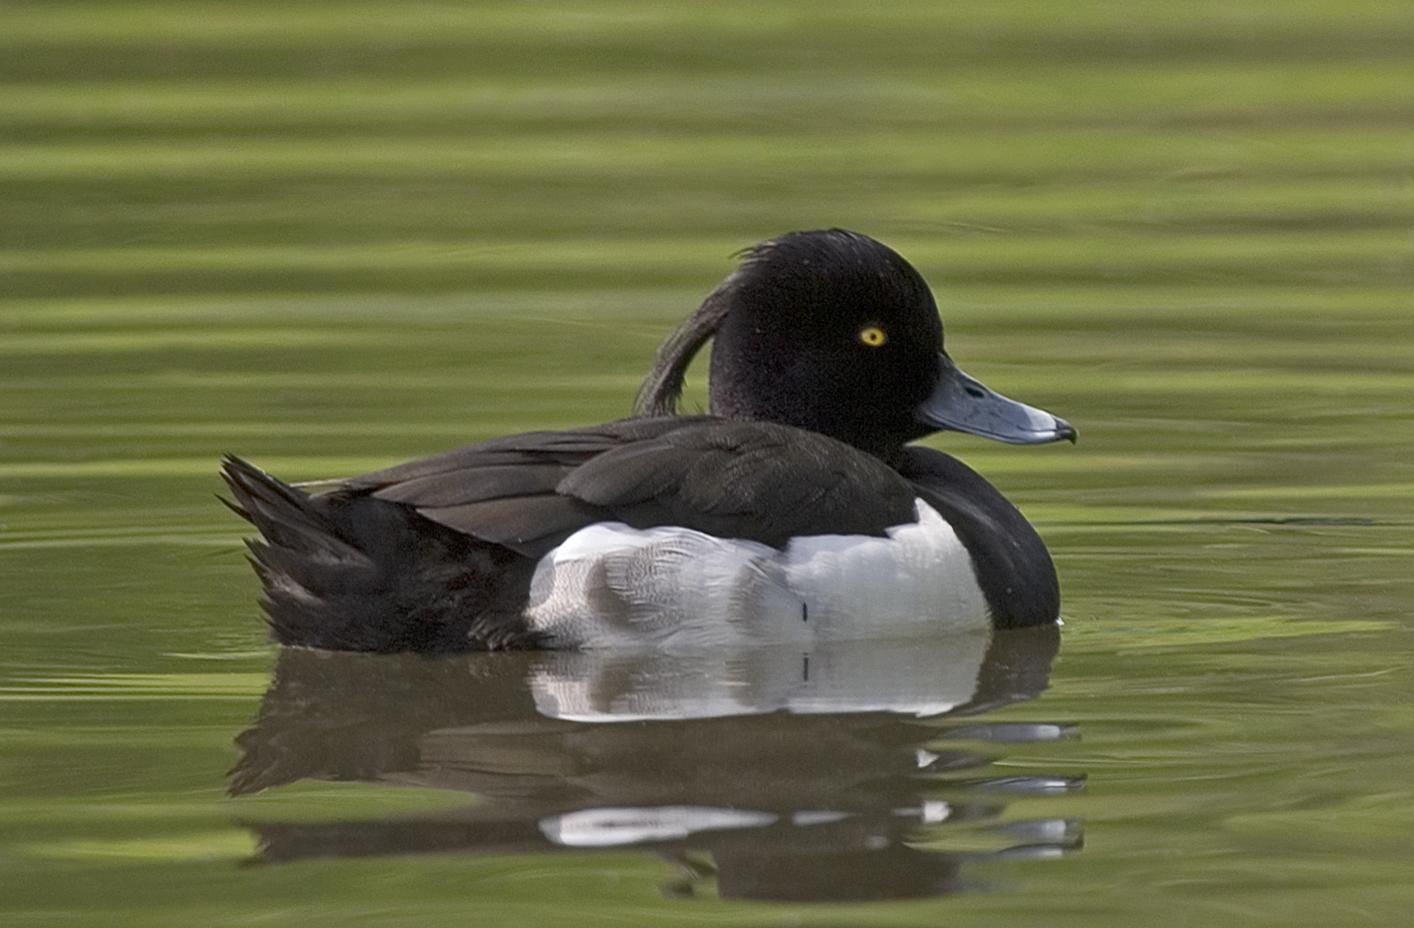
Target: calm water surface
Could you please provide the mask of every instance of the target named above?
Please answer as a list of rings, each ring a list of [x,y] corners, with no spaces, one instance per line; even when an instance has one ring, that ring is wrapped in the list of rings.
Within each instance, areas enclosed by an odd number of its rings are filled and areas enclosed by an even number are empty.
[[[1414,906],[1414,405],[1414,116],[1408,92],[1414,19],[1407,4],[1341,3],[1154,5],[1087,2],[1041,13],[1033,4],[600,4],[8,3],[0,15],[0,920],[6,925],[728,924],[733,925],[1405,925]],[[671,660],[621,655],[486,655],[437,660],[278,653],[265,640],[236,522],[214,499],[216,457],[233,450],[293,479],[350,473],[517,429],[564,427],[622,415],[660,337],[728,271],[730,252],[781,230],[833,225],[870,231],[911,257],[937,289],[953,356],[994,388],[1063,414],[1081,428],[1077,447],[1007,448],[960,436],[935,439],[986,474],[1034,520],[1056,556],[1066,599],[1061,632]]]

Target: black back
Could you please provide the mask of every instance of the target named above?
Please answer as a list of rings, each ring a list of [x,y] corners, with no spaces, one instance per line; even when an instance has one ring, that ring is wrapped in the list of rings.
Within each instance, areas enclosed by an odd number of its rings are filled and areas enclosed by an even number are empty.
[[[581,430],[533,433],[492,440],[349,480],[338,493],[363,495],[412,507],[423,517],[458,532],[538,558],[583,527],[601,521],[619,521],[636,528],[670,525],[781,547],[793,536],[828,533],[881,535],[887,527],[913,519],[915,492],[909,483],[877,459],[825,436],[764,422],[729,421],[708,417],[666,417],[624,420]]]

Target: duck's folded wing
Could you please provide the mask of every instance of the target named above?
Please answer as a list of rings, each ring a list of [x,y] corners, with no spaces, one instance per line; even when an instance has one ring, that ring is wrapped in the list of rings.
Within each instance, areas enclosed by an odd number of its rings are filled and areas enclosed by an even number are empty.
[[[581,528],[597,522],[618,521],[636,528],[682,526],[722,537],[747,539],[779,547],[796,535],[875,534],[914,518],[914,493],[911,485],[877,459],[832,439],[786,426],[698,417],[630,419],[579,431],[532,433],[490,441],[367,475],[344,484],[344,489],[411,506],[430,521],[537,558]]]

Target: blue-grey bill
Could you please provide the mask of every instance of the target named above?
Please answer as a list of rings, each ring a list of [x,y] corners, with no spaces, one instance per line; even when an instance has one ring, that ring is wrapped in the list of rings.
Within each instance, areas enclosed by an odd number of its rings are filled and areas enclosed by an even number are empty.
[[[932,427],[963,432],[1013,444],[1033,444],[1076,439],[1076,430],[1066,421],[1048,412],[1011,399],[995,392],[960,370],[946,354],[939,356],[940,377],[932,395],[917,408],[918,419]]]

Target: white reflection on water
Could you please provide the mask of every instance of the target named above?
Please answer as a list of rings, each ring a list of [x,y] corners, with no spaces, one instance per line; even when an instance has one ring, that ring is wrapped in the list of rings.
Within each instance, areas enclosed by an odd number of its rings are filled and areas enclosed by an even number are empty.
[[[1053,722],[993,722],[976,718],[994,708],[1032,699],[1044,690],[1059,639],[1053,627],[982,636],[681,656],[595,652],[468,655],[448,658],[283,651],[256,723],[237,739],[244,754],[231,775],[230,790],[239,795],[306,779],[349,780],[476,794],[480,802],[417,815],[369,817],[354,801],[342,821],[243,822],[257,835],[261,862],[432,853],[519,855],[634,847],[675,863],[685,875],[666,890],[690,893],[709,876],[719,895],[763,899],[863,899],[944,894],[967,888],[967,863],[1013,856],[1046,857],[1080,848],[1081,826],[1073,819],[1017,817],[1011,806],[1080,789],[1084,777],[1008,768],[1004,777],[991,772],[995,745],[1065,738],[1073,729]]]

